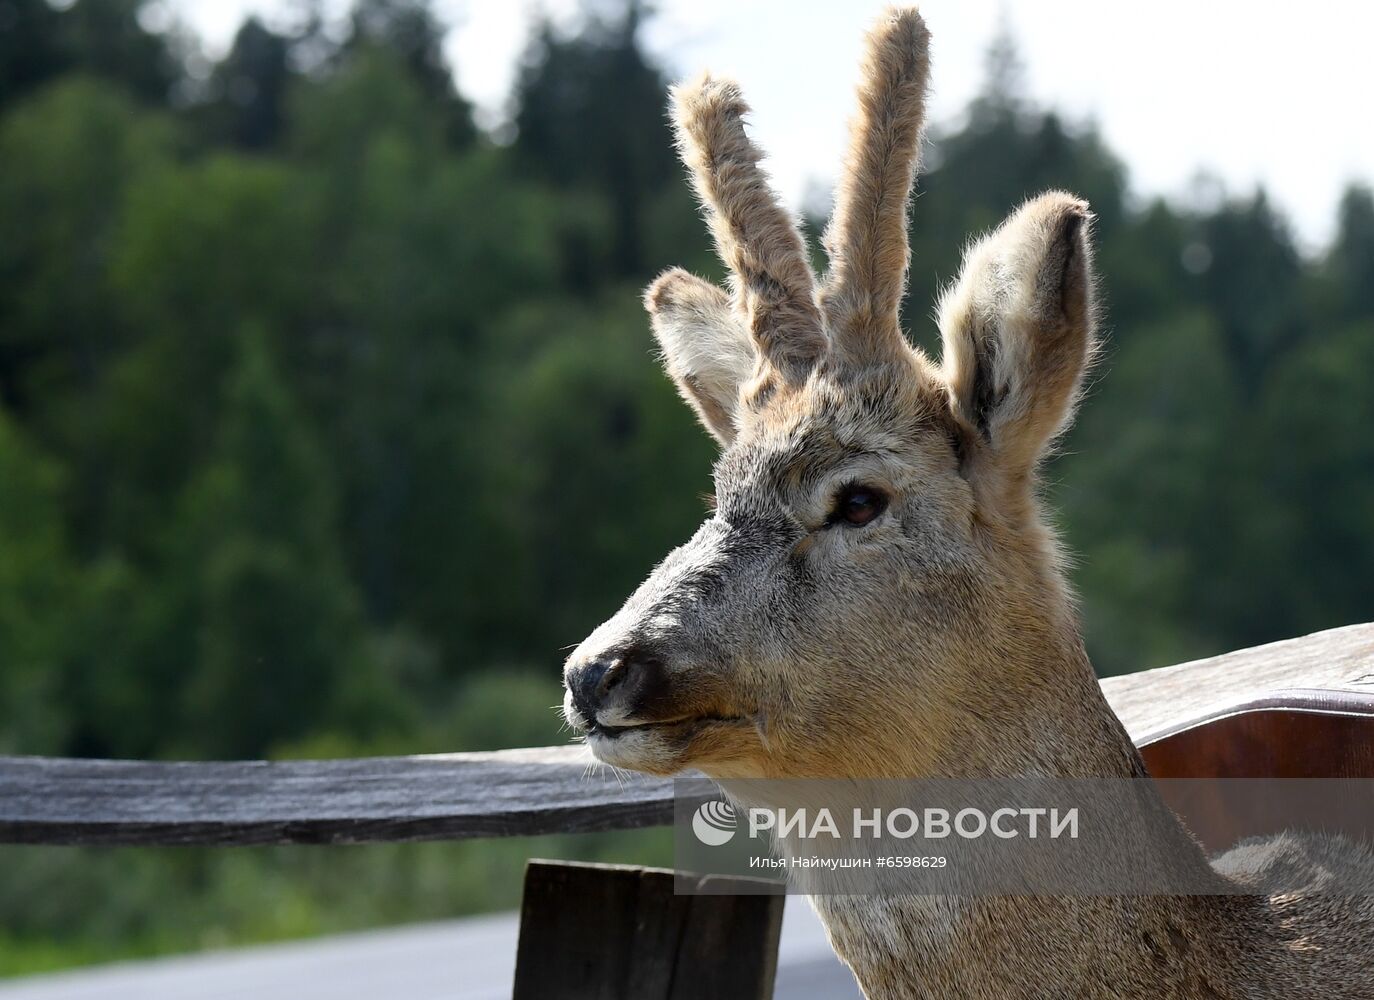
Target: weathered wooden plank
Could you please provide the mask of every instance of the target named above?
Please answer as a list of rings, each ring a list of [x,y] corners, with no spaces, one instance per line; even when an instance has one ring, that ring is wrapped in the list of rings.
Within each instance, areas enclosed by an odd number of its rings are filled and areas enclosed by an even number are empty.
[[[531,861],[526,873],[513,1000],[769,1000],[772,996],[785,896],[759,891],[763,883],[738,879],[719,879],[709,895],[677,894],[673,871],[616,866]],[[743,886],[742,895],[727,894],[729,886]]]
[[[1283,692],[1306,692],[1306,698],[1319,700],[1321,692],[1353,692],[1367,696],[1374,692],[1374,623],[1353,625],[1177,665],[1103,680],[1101,687],[1136,743],[1147,742],[1157,735],[1184,727],[1191,722],[1250,704],[1256,705]]]
[[[584,748],[570,746],[480,753],[349,760],[184,763],[28,758],[0,758],[0,842],[66,844],[207,844],[352,843],[596,831],[667,824],[672,816],[672,782],[613,772],[594,763]]]
[[[583,748],[571,746],[485,753],[322,761],[183,763],[80,760],[24,757],[0,758],[0,842],[71,844],[206,844],[347,843],[595,831],[667,824],[672,820],[673,782],[600,768]],[[1287,690],[1281,701],[1320,700],[1330,692],[1374,693],[1374,624],[1351,626],[1171,667],[1105,680],[1102,688],[1138,743],[1242,706],[1260,704]]]

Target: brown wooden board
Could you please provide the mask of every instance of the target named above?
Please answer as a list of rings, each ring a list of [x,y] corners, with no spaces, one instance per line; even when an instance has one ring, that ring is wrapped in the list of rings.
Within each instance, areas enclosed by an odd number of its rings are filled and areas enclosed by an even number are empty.
[[[676,873],[658,869],[531,861],[526,873],[513,1000],[771,1000],[785,897],[775,893],[760,894],[756,883],[740,885],[741,895],[722,895],[732,882],[718,879],[708,895],[674,894]]]
[[[1140,748],[1151,775],[1159,780],[1162,797],[1210,852],[1222,851],[1244,839],[1297,830],[1339,834],[1359,841],[1374,838],[1374,797],[1369,779],[1374,779],[1374,693],[1286,691],[1159,736]]]

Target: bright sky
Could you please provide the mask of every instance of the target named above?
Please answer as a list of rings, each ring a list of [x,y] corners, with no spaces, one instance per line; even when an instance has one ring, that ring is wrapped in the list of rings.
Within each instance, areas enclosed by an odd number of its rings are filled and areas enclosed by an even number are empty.
[[[1351,178],[1374,182],[1374,76],[1367,45],[1374,32],[1374,4],[1321,0],[1283,6],[1250,0],[1154,0],[1150,5],[1106,0],[926,0],[920,5],[933,34],[933,118],[947,121],[962,108],[983,81],[983,54],[1003,18],[1010,24],[1026,66],[1028,97],[1079,118],[1095,118],[1112,148],[1127,162],[1136,193],[1191,197],[1200,170],[1218,176],[1232,192],[1248,192],[1261,181],[1292,221],[1304,245],[1311,249],[1330,237],[1339,192]],[[856,80],[862,30],[885,4],[874,0],[657,0],[645,44],[678,77],[706,68],[739,78],[754,109],[752,131],[770,155],[769,166],[780,191],[793,205],[834,178]],[[477,103],[485,124],[500,120],[531,22],[542,8],[562,24],[575,24],[578,0],[437,0],[436,9],[455,28],[446,43],[462,92]],[[291,0],[172,0],[172,5],[218,51],[227,46],[245,11],[279,19]]]

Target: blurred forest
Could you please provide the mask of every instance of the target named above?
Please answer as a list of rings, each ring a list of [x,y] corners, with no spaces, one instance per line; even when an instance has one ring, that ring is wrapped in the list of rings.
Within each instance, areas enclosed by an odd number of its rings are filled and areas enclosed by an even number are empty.
[[[304,11],[291,28],[246,20],[225,56],[207,60],[193,36],[141,0],[0,0],[0,753],[165,758],[334,755],[462,750],[557,742],[560,658],[702,519],[713,447],[654,363],[638,291],[667,264],[719,274],[672,150],[664,116],[665,73],[639,47],[640,8],[592,16],[571,36],[541,25],[529,42],[505,126],[494,136],[479,129],[440,52],[445,28],[424,0],[360,0],[342,25]],[[1104,356],[1080,419],[1048,478],[1072,550],[1092,655],[1103,674],[1145,668],[1374,617],[1374,195],[1363,185],[1344,194],[1333,242],[1318,256],[1300,254],[1280,210],[1261,192],[1175,205],[1132,195],[1127,171],[1093,130],[1025,101],[1012,45],[993,46],[985,90],[960,119],[933,129],[914,217],[909,327],[933,351],[932,305],[965,240],[1043,187],[1069,187],[1095,206],[1108,321]],[[0,852],[0,975],[111,957],[442,916],[513,903],[528,853],[665,860],[666,840],[653,834],[522,843],[203,852],[10,849]]]

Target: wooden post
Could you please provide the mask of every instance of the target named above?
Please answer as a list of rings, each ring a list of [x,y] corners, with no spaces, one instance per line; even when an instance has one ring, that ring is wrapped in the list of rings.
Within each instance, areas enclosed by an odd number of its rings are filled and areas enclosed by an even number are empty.
[[[745,880],[714,880],[712,894],[736,883],[745,895],[675,895],[673,871],[617,866],[563,863],[533,860],[526,871],[513,1000],[772,1000],[784,899],[777,891],[761,892],[765,883]]]

